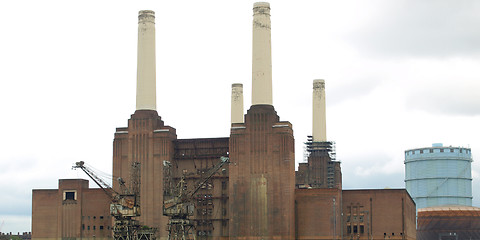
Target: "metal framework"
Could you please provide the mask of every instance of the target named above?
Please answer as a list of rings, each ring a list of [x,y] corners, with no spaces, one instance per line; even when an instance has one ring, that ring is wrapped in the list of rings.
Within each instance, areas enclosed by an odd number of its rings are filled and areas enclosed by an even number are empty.
[[[71,168],[76,169],[80,168],[111,198],[110,213],[114,218],[113,229],[113,236],[114,240],[155,240],[156,229],[144,226],[140,226],[139,221],[134,218],[140,216],[140,190],[140,163],[136,162],[132,162],[131,171],[130,188],[126,188],[124,180],[120,178],[118,179],[122,193],[117,192],[94,173],[94,171],[86,166],[83,161],[75,163],[77,164]]]
[[[194,224],[190,221],[189,217],[193,215],[194,211],[194,205],[195,195],[211,178],[223,165],[229,162],[229,157],[220,157],[220,162],[215,165],[215,166],[205,173],[205,177],[201,178],[192,190],[188,191],[185,179],[185,175],[181,178],[175,188],[165,189],[163,209],[163,214],[169,217],[169,220],[167,228],[169,240],[185,240],[196,239],[196,235],[194,232],[195,228]],[[170,187],[172,187],[171,164],[168,162],[164,162],[164,177],[167,178],[163,181]]]

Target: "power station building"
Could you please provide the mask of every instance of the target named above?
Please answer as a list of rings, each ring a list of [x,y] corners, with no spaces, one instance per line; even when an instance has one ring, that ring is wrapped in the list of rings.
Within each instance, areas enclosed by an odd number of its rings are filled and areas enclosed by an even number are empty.
[[[245,115],[243,111],[243,85],[238,83],[232,84],[230,137],[178,139],[175,128],[167,125],[156,111],[155,44],[155,17],[153,11],[140,11],[139,16],[137,92],[136,109],[128,121],[128,126],[116,128],[113,144],[113,175],[129,181],[131,163],[140,162],[140,188],[141,224],[157,228],[157,238],[166,239],[168,219],[162,215],[164,196],[181,181],[186,190],[193,189],[196,183],[226,155],[231,161],[214,174],[192,197],[195,207],[192,219],[195,224],[195,235],[200,239],[416,239],[415,204],[405,189],[359,190],[342,190],[341,163],[335,160],[333,143],[326,140],[325,105],[325,83],[322,79],[313,81],[313,132],[307,143],[308,161],[300,164],[297,173],[295,169],[294,140],[292,123],[281,120],[273,105],[272,96],[271,39],[270,4],[263,2],[253,4],[252,104]],[[32,239],[45,239],[110,238],[109,229],[105,229],[106,224],[98,221],[100,216],[105,219],[108,208],[108,198],[95,189],[89,189],[85,180],[60,180],[59,190],[33,190],[32,229]],[[50,225],[63,225],[55,230],[45,229]],[[114,182],[113,189],[120,190],[119,184]],[[51,210],[56,214],[43,215]],[[72,182],[64,187],[63,181]],[[92,191],[99,195],[87,195]],[[95,207],[96,211],[85,210]]]

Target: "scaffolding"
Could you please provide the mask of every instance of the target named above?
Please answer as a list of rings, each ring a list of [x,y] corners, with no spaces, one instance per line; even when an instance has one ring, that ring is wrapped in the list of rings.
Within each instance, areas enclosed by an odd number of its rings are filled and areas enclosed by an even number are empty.
[[[322,188],[333,188],[338,187],[337,181],[342,181],[337,179],[336,172],[340,162],[336,160],[336,149],[335,142],[331,141],[314,141],[312,136],[307,136],[307,140],[304,144],[304,154],[305,160],[308,164],[308,170],[303,170],[298,176],[302,175],[305,180],[299,187]]]
[[[336,145],[334,141],[329,141],[317,142],[313,141],[313,137],[311,136],[307,136],[307,142],[303,143],[305,144],[305,151],[306,151],[304,155],[306,159],[309,157],[312,152],[326,152],[329,154],[330,158],[332,161],[336,161]]]

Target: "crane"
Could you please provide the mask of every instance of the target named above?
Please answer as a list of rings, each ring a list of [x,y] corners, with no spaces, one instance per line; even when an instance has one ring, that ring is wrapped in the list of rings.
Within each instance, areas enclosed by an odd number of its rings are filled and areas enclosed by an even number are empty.
[[[190,236],[190,231],[194,227],[192,222],[189,220],[189,216],[192,216],[194,211],[194,204],[193,202],[194,196],[202,187],[224,164],[229,163],[229,158],[222,156],[217,164],[207,172],[205,176],[188,192],[186,188],[185,176],[182,176],[171,196],[167,197],[164,196],[163,210],[163,215],[168,216],[169,220],[167,229],[168,231],[168,239],[179,239],[183,240],[190,239],[196,239],[195,233]],[[164,162],[166,169],[171,166],[168,162]]]
[[[117,192],[94,173],[94,171],[85,165],[84,161],[79,161],[71,168],[76,169],[81,169],[100,187],[111,200],[110,209],[110,214],[114,217],[113,236],[115,240],[150,240],[155,239],[156,228],[141,227],[139,223],[135,218],[140,216],[140,194],[139,190],[140,178],[140,163],[136,162],[132,162],[131,170],[130,189],[125,185],[125,181],[121,178],[117,179],[120,185],[121,193]]]

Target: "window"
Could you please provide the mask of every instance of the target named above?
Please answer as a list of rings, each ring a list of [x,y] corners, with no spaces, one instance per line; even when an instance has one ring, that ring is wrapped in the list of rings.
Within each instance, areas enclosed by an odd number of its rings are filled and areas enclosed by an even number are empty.
[[[364,232],[364,225],[360,225],[360,233],[363,234]]]
[[[213,183],[210,181],[209,181],[205,183],[200,187],[203,189],[213,189]]]
[[[454,150],[455,149],[450,149],[450,153],[451,151],[453,154]]]
[[[225,190],[227,189],[227,186],[226,181],[222,181],[222,189]]]
[[[444,149],[440,149],[440,152],[444,152]]]
[[[96,219],[96,216],[93,216],[93,219]]]
[[[353,233],[358,233],[358,226],[354,225],[353,228]]]
[[[104,226],[99,226],[99,229],[102,230],[104,229]]]
[[[420,150],[420,154],[423,154],[423,150]]]
[[[90,226],[87,226],[87,230],[90,230]]]
[[[351,229],[352,231],[351,226],[347,226],[347,233],[351,233],[352,232]]]
[[[65,192],[64,190],[63,199],[64,200],[76,200],[76,191],[74,190],[66,190]]]
[[[82,230],[85,230],[85,226],[86,225],[82,224]]]
[[[104,216],[101,216],[98,218],[103,219],[104,219]]]
[[[433,153],[433,149],[430,149],[429,152],[432,153]]]
[[[197,209],[197,213],[200,215],[212,215],[213,213],[213,209],[208,209],[205,208],[201,209]]]
[[[93,226],[93,230],[96,230],[96,226]]]
[[[212,231],[198,231],[197,234],[199,236],[211,236]]]

